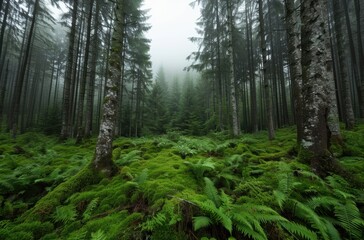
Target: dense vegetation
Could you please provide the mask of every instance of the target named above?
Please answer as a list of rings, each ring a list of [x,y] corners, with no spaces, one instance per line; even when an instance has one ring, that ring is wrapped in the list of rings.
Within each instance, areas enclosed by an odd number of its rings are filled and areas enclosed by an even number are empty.
[[[333,175],[323,178],[316,176],[307,165],[300,163],[296,150],[296,134],[293,128],[278,129],[275,141],[266,141],[266,131],[233,139],[222,133],[212,133],[204,137],[192,137],[173,132],[157,137],[133,138],[119,138],[114,141],[113,158],[121,172],[112,178],[104,178],[99,183],[85,181],[83,187],[62,200],[54,209],[48,209],[51,198],[41,200],[37,209],[38,213],[33,215],[34,205],[47,193],[62,185],[68,186],[76,173],[85,171],[93,153],[96,139],[91,139],[80,145],[75,145],[75,139],[60,144],[57,138],[35,133],[26,133],[13,140],[8,134],[0,135],[1,164],[0,169],[0,239],[169,239],[363,239],[364,217],[363,171],[364,167],[364,125],[360,124],[354,131],[343,131],[344,147],[332,146],[331,150],[346,170],[341,176]]]

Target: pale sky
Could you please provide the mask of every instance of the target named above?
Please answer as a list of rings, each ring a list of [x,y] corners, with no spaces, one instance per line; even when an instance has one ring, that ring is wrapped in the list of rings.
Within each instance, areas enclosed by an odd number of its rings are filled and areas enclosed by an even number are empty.
[[[151,58],[153,66],[153,72],[156,73],[162,64],[168,78],[178,74],[183,73],[183,68],[192,64],[185,59],[192,52],[197,50],[198,46],[188,40],[189,37],[197,36],[195,29],[196,25],[195,23],[200,15],[198,7],[193,8],[188,4],[194,0],[144,0],[144,9],[150,9],[149,14],[151,16],[148,22],[152,27],[147,34],[147,38],[151,39]]]

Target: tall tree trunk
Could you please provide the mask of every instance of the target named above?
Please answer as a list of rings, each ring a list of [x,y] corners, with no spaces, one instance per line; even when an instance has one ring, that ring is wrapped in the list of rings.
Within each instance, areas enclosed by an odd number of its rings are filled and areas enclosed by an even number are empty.
[[[252,37],[253,39],[251,28],[252,30],[252,20],[251,15],[248,22],[248,17],[250,10],[248,6],[248,1],[246,1],[246,32],[248,51],[249,76],[250,92],[251,123],[252,129],[251,129],[253,133],[254,133],[258,131],[258,127],[257,114],[258,116],[257,102],[256,85],[254,63],[254,55],[253,44]]]
[[[359,67],[359,73],[361,81],[360,90],[361,94],[361,98],[362,104],[360,105],[361,113],[361,117],[363,117],[364,118],[364,72],[364,54],[362,40],[361,23],[360,2],[359,0],[355,0],[355,10],[356,16],[357,36],[358,53]]]
[[[299,145],[301,142],[303,134],[303,121],[302,117],[303,112],[302,99],[302,71],[301,60],[300,41],[298,23],[298,19],[297,12],[295,9],[294,0],[285,0],[286,15],[287,33],[289,60],[290,74],[292,86],[292,90],[293,102],[295,113],[295,120],[297,128],[297,144]]]
[[[302,90],[303,94],[303,135],[301,143],[300,154],[301,159],[310,163],[313,171],[322,176],[333,170],[333,161],[329,154],[330,131],[328,124],[328,118],[330,107],[330,99],[329,94],[332,94],[328,88],[332,77],[327,66],[327,53],[331,50],[327,49],[327,42],[329,37],[328,33],[328,29],[326,25],[326,0],[304,0],[301,5],[301,16],[302,26],[301,30],[302,42],[302,74],[303,86]]]
[[[20,107],[21,93],[23,89],[24,79],[25,81],[25,76],[28,60],[30,53],[31,45],[34,33],[35,25],[39,9],[39,0],[36,0],[34,4],[33,15],[26,46],[25,52],[22,63],[20,67],[20,70],[19,75],[16,82],[14,90],[13,104],[12,125],[12,131],[13,137],[15,137],[17,133],[18,129],[19,111]]]
[[[232,4],[231,0],[227,0],[227,7],[228,35],[228,53],[230,65],[230,98],[232,113],[232,122],[233,136],[237,136],[240,135],[240,126],[238,118],[237,102],[236,98],[235,79],[236,74],[235,73],[235,69],[233,42],[233,23],[232,8]]]
[[[84,101],[86,90],[86,84],[88,72],[88,64],[90,45],[91,32],[92,14],[93,16],[92,11],[94,3],[94,0],[91,0],[89,6],[89,10],[87,26],[86,41],[86,43],[84,55],[85,55],[84,60],[83,66],[82,77],[80,85],[80,91],[78,103],[77,114],[77,129],[76,144],[78,144],[82,141],[84,133],[83,123],[84,107]]]
[[[357,87],[356,91],[357,91],[360,109],[360,116],[364,118],[364,96],[361,91],[362,80],[360,75],[360,71],[359,69],[363,67],[357,65],[357,53],[355,49],[352,31],[347,2],[347,0],[342,0],[343,6],[344,6],[345,20],[348,33],[348,37],[350,50],[351,62],[353,66],[352,67],[354,75],[354,78],[356,82]]]
[[[350,84],[348,73],[348,68],[347,64],[349,55],[347,50],[348,48],[348,44],[346,36],[344,34],[345,31],[344,26],[344,16],[342,10],[343,9],[340,4],[340,0],[333,0],[334,17],[335,23],[335,28],[337,43],[339,63],[339,71],[340,75],[339,78],[342,83],[343,87],[342,95],[344,100],[344,105],[343,109],[344,115],[344,119],[347,129],[353,129],[355,122],[354,114],[351,97]]]
[[[264,100],[267,114],[266,119],[267,117],[267,122],[268,134],[269,140],[273,140],[275,138],[275,134],[273,118],[273,108],[272,103],[270,86],[267,71],[267,55],[266,50],[265,31],[264,22],[263,9],[263,5],[262,0],[259,0],[259,15],[260,37],[260,42],[262,53],[263,67],[264,89]]]
[[[97,142],[92,166],[93,165],[94,169],[105,174],[105,175],[110,176],[114,175],[117,171],[117,167],[112,160],[112,143],[118,105],[118,85],[121,75],[121,53],[123,48],[124,16],[123,1],[118,1],[116,5],[116,9],[115,13],[116,15],[111,46],[109,62],[108,76],[106,84],[106,94],[103,105],[103,112],[98,139]]]
[[[79,0],[73,0],[72,18],[72,22],[70,34],[69,39],[68,53],[67,66],[64,82],[63,96],[62,117],[62,127],[60,137],[61,140],[66,140],[70,135],[70,126],[71,122],[70,115],[70,109],[72,108],[70,100],[71,100],[71,87],[72,77],[74,62],[74,49],[76,34],[76,26],[77,20],[78,4]]]
[[[5,95],[7,87],[8,78],[9,68],[9,60],[8,58],[5,73],[4,79],[1,83],[0,92],[0,130],[2,129],[3,115]]]
[[[92,39],[92,46],[91,67],[90,77],[89,81],[87,98],[86,109],[86,116],[85,133],[85,137],[91,137],[92,133],[92,124],[94,100],[95,88],[96,71],[97,61],[99,49],[98,33],[99,31],[99,16],[100,6],[99,1],[95,1],[96,7],[96,9],[94,19],[94,35]]]
[[[2,23],[0,34],[0,58],[2,55],[3,43],[5,30],[7,23],[7,18],[9,13],[10,1],[11,0],[7,0],[7,3],[5,7],[4,14],[3,18]],[[1,76],[0,74],[0,78],[1,80]],[[1,7],[0,9],[1,11]]]

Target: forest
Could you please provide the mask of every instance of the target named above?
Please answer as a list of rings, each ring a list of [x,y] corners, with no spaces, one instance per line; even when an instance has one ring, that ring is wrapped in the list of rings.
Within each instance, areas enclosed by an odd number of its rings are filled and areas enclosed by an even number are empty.
[[[184,67],[185,73],[172,75],[162,65],[154,74],[151,56],[151,40],[146,36],[150,28],[150,9],[146,9],[143,0],[0,0],[0,239],[9,240],[57,239],[102,240],[116,239],[131,240],[237,240],[241,239],[304,240],[360,240],[364,239],[364,85],[363,12],[364,0],[185,0],[185,4],[199,11],[200,15],[194,26],[196,33],[188,38],[198,48],[185,56],[190,63]],[[155,1],[154,7],[162,7]]]

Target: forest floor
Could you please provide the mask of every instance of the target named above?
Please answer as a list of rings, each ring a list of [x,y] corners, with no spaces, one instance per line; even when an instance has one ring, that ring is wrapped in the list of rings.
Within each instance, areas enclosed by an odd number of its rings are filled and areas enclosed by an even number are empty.
[[[93,239],[152,239],[156,240],[193,239],[364,239],[364,173],[364,124],[360,124],[354,131],[343,131],[344,147],[332,146],[332,152],[346,170],[347,176],[331,175],[323,179],[311,172],[309,166],[297,160],[295,128],[278,129],[275,141],[267,141],[267,133],[245,134],[238,138],[232,139],[223,134],[215,133],[202,137],[189,137],[172,132],[162,136],[139,138],[119,138],[114,141],[113,159],[120,168],[120,173],[111,179],[104,178],[97,184],[85,185],[79,192],[75,192],[40,221],[28,221],[21,217],[43,197],[61,183],[69,179],[84,168],[92,160],[96,139],[90,139],[78,146],[73,139],[61,144],[57,138],[32,132],[20,135],[14,140],[6,134],[0,134],[0,239]]]

